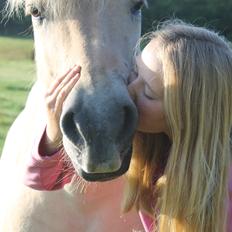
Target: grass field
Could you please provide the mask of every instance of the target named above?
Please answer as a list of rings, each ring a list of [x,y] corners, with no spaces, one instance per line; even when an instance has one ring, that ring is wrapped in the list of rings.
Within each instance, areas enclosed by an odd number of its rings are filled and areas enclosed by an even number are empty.
[[[10,38],[4,37],[0,37],[0,155],[5,138],[7,132],[11,124],[21,110],[24,106],[27,94],[35,78],[35,68],[34,63],[32,59],[33,47],[33,41],[29,39]]]

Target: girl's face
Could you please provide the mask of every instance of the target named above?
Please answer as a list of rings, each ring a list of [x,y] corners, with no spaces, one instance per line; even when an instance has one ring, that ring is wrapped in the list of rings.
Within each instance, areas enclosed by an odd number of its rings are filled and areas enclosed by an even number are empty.
[[[152,133],[157,133],[164,132],[168,134],[168,129],[164,114],[163,99],[163,68],[162,63],[158,55],[159,48],[159,44],[153,39],[144,49],[140,55],[136,59],[136,73],[132,73],[130,77],[132,81],[128,86],[129,92],[135,103],[137,107],[139,114],[139,121],[137,130],[141,132]]]

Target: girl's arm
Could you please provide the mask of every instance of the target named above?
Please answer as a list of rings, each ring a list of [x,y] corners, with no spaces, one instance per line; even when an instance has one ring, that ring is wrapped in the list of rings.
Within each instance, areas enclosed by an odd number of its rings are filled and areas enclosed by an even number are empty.
[[[30,158],[26,165],[24,183],[28,186],[37,190],[54,190],[62,188],[66,183],[70,182],[72,177],[74,173],[74,170],[69,159],[65,154],[62,147],[60,146],[62,138],[62,136],[59,125],[60,117],[62,110],[63,103],[70,92],[77,82],[80,76],[81,67],[75,66],[66,73],[66,74],[59,78],[53,83],[48,91],[45,96],[46,114],[47,118],[46,127],[42,127],[38,137],[35,142]]]
[[[56,190],[63,188],[65,184],[70,182],[74,174],[74,170],[68,157],[65,156],[62,147],[59,148],[51,154],[45,154],[41,152],[43,150],[45,137],[46,129],[42,128],[43,130],[40,136],[36,139],[32,153],[29,160],[26,165],[24,179],[24,184],[34,189],[39,190],[43,190],[47,191]]]

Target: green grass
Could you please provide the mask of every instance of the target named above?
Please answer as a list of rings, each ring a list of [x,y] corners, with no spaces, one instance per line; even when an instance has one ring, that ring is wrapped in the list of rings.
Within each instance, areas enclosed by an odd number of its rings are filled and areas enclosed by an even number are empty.
[[[28,92],[35,78],[35,68],[34,63],[31,58],[33,53],[33,41],[31,40],[15,38],[0,37],[0,155],[3,146],[6,134],[10,126],[18,114],[23,108],[25,103]]]
[[[3,60],[19,60],[23,59],[25,60],[29,60],[32,58],[33,50],[33,43],[31,39],[9,38],[11,37],[0,37],[0,61]]]

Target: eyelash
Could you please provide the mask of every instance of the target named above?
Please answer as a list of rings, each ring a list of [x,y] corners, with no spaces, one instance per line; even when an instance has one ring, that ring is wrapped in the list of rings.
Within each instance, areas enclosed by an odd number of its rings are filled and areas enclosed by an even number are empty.
[[[151,100],[155,100],[155,98],[154,97],[150,97],[150,96],[146,94],[146,86],[144,86],[144,95],[147,99]]]
[[[146,82],[144,85],[144,95],[147,99],[152,100],[159,100],[159,97],[154,94],[153,93],[151,98],[147,93],[146,95],[146,88],[150,88],[146,86]]]

